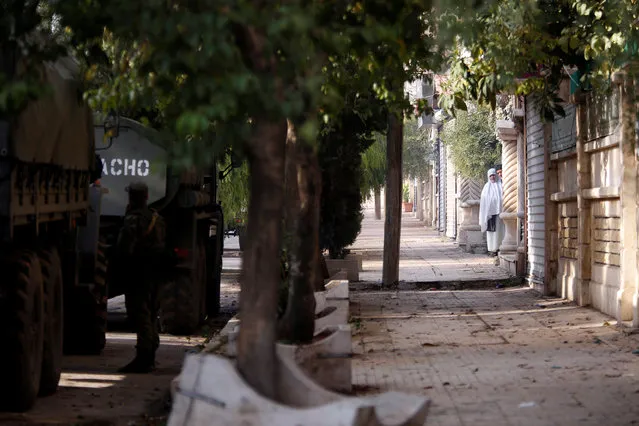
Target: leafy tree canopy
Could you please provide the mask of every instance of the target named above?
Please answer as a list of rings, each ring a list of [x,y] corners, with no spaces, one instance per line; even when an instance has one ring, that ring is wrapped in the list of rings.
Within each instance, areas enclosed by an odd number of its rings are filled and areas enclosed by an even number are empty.
[[[246,224],[248,209],[250,188],[249,185],[249,172],[247,163],[245,161],[241,166],[230,171],[226,177],[219,184],[218,190],[220,202],[224,210],[225,220],[227,226],[235,224],[235,220],[239,219]],[[225,167],[229,165],[229,160],[221,165]]]
[[[490,104],[494,109],[497,94],[503,90],[525,95],[535,93],[540,98],[543,117],[551,121],[555,115],[564,115],[556,94],[560,81],[568,76],[585,87],[605,88],[610,73],[635,58],[639,39],[639,10],[635,0],[614,0],[603,2],[595,0],[496,0],[490,7],[481,10],[468,20],[451,13],[444,16],[441,24],[448,32],[463,27],[465,31],[460,31],[448,62],[450,80],[440,101],[443,108],[452,111],[466,108],[464,101],[468,99]]]
[[[235,146],[238,153],[251,131],[254,118],[294,119],[304,140],[315,141],[319,122],[330,123],[344,105],[344,86],[349,85],[355,95],[373,89],[378,99],[386,103],[391,110],[410,112],[412,108],[400,88],[423,71],[440,67],[443,48],[434,35],[440,11],[449,6],[447,1],[435,4],[430,0],[392,1],[379,0],[330,2],[297,0],[288,2],[209,0],[196,2],[153,0],[138,2],[123,0],[68,0],[64,1],[8,0],[2,4],[2,30],[19,53],[31,57],[41,48],[28,37],[37,28],[59,47],[51,57],[68,50],[84,63],[88,97],[94,109],[103,111],[116,110],[146,122],[165,132],[170,140],[177,140],[172,153],[186,166],[197,162],[206,163],[229,146]],[[0,99],[32,97],[33,83],[5,85],[1,80]],[[465,16],[476,0],[461,1],[459,16]],[[368,114],[363,106],[358,113]]]
[[[484,180],[487,170],[501,162],[501,145],[496,137],[494,115],[488,106],[473,106],[467,111],[460,111],[456,118],[445,123],[441,138],[450,151],[453,162],[457,171],[464,177]]]
[[[432,143],[430,139],[429,129],[425,126],[419,127],[416,119],[405,121],[404,126],[403,163],[403,167],[404,175],[409,178],[424,178],[428,170],[428,167],[433,158],[433,154]]]
[[[368,197],[372,191],[378,191],[384,188],[386,176],[386,138],[384,134],[377,132],[374,136],[374,141],[362,155],[362,175],[361,192],[364,197]]]

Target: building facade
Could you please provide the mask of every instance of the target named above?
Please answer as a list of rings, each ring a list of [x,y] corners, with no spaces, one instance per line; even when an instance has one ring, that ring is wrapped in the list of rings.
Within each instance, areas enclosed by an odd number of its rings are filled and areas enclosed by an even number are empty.
[[[535,97],[531,95],[521,102],[511,122],[497,123],[503,145],[504,183],[504,218],[507,225],[507,241],[502,245],[501,264],[523,275],[530,286],[545,294],[562,296],[583,306],[588,305],[639,328],[639,285],[637,241],[639,237],[638,207],[637,140],[636,105],[634,101],[634,84],[622,73],[616,73],[609,94],[604,95],[579,92],[571,93],[567,81],[560,92],[566,116],[549,123],[542,121],[540,107]],[[513,258],[513,238],[508,239],[516,231],[521,237]],[[516,218],[522,221],[519,228],[514,224]]]

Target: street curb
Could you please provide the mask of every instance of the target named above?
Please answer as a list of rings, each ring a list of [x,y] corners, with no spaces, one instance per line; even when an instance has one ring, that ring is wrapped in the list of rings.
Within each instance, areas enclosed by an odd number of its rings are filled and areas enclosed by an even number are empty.
[[[389,286],[384,286],[380,283],[365,282],[359,283],[351,283],[349,287],[354,291],[380,291],[401,290],[412,291],[416,290],[421,291],[425,291],[429,290],[434,291],[467,290],[483,290],[501,288],[519,287],[525,284],[522,277],[510,277],[512,278],[495,279],[473,280],[441,281],[413,282],[409,282],[401,281],[397,284]]]

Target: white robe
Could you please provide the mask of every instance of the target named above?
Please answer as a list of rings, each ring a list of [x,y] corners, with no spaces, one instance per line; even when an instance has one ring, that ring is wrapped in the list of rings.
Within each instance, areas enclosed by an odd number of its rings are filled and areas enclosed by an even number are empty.
[[[487,233],[487,244],[489,252],[497,252],[504,236],[505,227],[502,220],[498,217],[496,219],[496,231],[487,231],[487,225],[488,221],[492,216],[500,214],[502,209],[502,184],[498,177],[494,183],[489,180],[485,185],[482,191],[480,202],[479,220],[481,231]],[[494,169],[488,170],[488,177],[492,174],[496,174]]]
[[[496,232],[486,231],[487,248],[489,252],[497,252],[503,240],[505,232],[505,226],[503,221],[499,218],[496,219]]]

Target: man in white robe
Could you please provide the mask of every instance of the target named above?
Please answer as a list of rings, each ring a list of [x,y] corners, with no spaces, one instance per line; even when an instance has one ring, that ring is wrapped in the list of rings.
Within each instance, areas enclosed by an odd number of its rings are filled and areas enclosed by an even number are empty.
[[[483,188],[480,201],[479,221],[482,233],[486,231],[488,251],[491,255],[496,256],[504,236],[505,231],[503,221],[498,217],[502,210],[502,186],[494,168],[488,171],[488,181]]]

